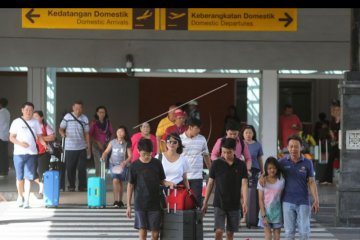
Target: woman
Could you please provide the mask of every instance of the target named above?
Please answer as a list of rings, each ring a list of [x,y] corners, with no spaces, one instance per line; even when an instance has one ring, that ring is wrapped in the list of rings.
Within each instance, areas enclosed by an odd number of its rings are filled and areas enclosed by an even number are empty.
[[[132,148],[132,162],[138,159],[139,159],[140,156],[138,150],[138,143],[141,138],[143,138],[150,139],[153,145],[153,149],[152,156],[153,158],[157,153],[157,142],[156,137],[152,134],[150,132],[150,127],[149,123],[145,122],[141,124],[140,128],[140,132],[133,134],[132,138],[131,136]]]
[[[37,173],[38,179],[37,177],[34,181],[39,184],[39,193],[38,198],[43,198],[43,193],[44,189],[43,182],[43,173],[49,169],[50,160],[51,156],[46,150],[44,146],[37,140],[38,149],[39,149],[38,153],[37,164]],[[42,111],[34,111],[33,116],[39,123],[41,127],[42,133],[43,138],[45,142],[50,142],[55,140],[55,134],[51,127],[47,125]]]
[[[187,172],[189,171],[190,167],[186,158],[180,154],[183,152],[183,147],[182,142],[180,136],[176,133],[170,133],[166,139],[166,151],[159,156],[163,166],[166,178],[165,181],[165,186],[168,187],[173,188],[179,185],[185,185],[186,189],[190,189],[189,183],[187,177]]]
[[[251,170],[252,178],[254,184],[257,184],[257,176],[260,172],[262,173],[264,172],[263,167],[263,158],[262,160],[263,152],[262,145],[257,141],[256,136],[256,132],[253,126],[251,125],[246,125],[243,129],[241,135],[242,138],[247,145],[249,149],[252,160]]]
[[[111,138],[113,134],[113,129],[108,116],[107,110],[105,106],[98,106],[96,109],[96,113],[94,116],[95,119],[91,122],[90,129],[90,134],[92,145],[92,151],[95,167],[96,172],[96,176],[100,176],[100,164],[99,160],[102,154]]]
[[[127,130],[125,126],[119,126],[116,131],[116,138],[110,141],[106,149],[102,155],[101,159],[103,162],[111,151],[111,154],[109,162],[109,166],[111,173],[113,181],[114,206],[120,208],[125,206],[122,200],[123,192],[123,181],[127,181],[127,166],[129,165],[132,158],[131,145],[131,141]]]

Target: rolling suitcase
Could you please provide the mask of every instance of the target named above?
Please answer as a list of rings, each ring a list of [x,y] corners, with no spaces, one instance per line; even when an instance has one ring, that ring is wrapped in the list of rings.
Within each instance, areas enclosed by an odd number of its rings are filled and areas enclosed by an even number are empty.
[[[172,198],[175,200],[171,208],[169,201],[167,204],[167,211],[165,211],[163,219],[163,224],[162,228],[160,232],[160,239],[165,240],[170,240],[168,239],[177,240],[175,239],[184,240],[198,240],[203,239],[203,229],[202,214],[201,210],[196,209],[184,210],[178,210],[177,208],[181,203],[184,199],[182,194],[178,194],[177,189],[174,189],[172,193],[168,191],[167,199]],[[180,200],[176,200],[177,197]],[[186,205],[182,205],[183,208]],[[172,208],[172,210],[169,209]]]
[[[251,226],[257,227],[258,223],[258,217],[259,209],[258,198],[257,183],[256,183],[249,179],[249,184],[248,203],[248,211],[245,219],[247,228],[251,228]]]
[[[106,206],[106,192],[105,171],[105,161],[101,161],[101,177],[92,177],[88,178],[88,184],[87,182],[88,188],[87,194],[88,202],[88,207],[91,208],[105,208]]]
[[[46,171],[43,176],[44,182],[44,201],[45,207],[57,207],[59,203],[60,187],[60,176],[59,171],[55,170],[49,170],[51,171]]]

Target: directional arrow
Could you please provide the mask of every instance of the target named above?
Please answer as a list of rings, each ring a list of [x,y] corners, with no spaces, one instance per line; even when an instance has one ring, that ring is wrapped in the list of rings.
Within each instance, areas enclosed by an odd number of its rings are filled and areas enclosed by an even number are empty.
[[[33,8],[26,14],[26,18],[32,23],[34,23],[36,22],[32,19],[35,18],[39,18],[40,16],[40,14],[33,14],[34,10],[34,8]]]
[[[286,18],[280,18],[277,20],[281,21],[285,21],[287,23],[283,26],[285,27],[287,27],[291,24],[289,23],[292,23],[293,19],[287,12],[283,13],[285,14]]]

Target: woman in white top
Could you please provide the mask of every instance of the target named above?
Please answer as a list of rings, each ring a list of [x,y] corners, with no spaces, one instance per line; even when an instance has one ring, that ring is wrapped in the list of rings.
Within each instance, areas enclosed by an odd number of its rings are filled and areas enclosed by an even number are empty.
[[[188,189],[190,188],[189,183],[187,177],[187,173],[190,169],[187,159],[183,156],[181,154],[183,150],[183,147],[181,139],[177,133],[172,133],[167,136],[166,141],[166,152],[162,153],[162,157],[158,157],[161,159],[165,174],[166,177],[165,182],[166,187],[174,188],[178,185],[184,185]]]

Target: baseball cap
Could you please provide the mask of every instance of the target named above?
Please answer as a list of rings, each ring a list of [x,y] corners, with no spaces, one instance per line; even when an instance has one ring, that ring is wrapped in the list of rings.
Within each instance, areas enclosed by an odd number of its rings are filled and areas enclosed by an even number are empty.
[[[185,116],[185,112],[180,109],[176,109],[178,110],[175,110],[175,116],[178,117],[178,116],[183,117]]]
[[[189,102],[188,105],[193,105],[197,106],[198,104],[199,103],[195,100],[193,100]]]

